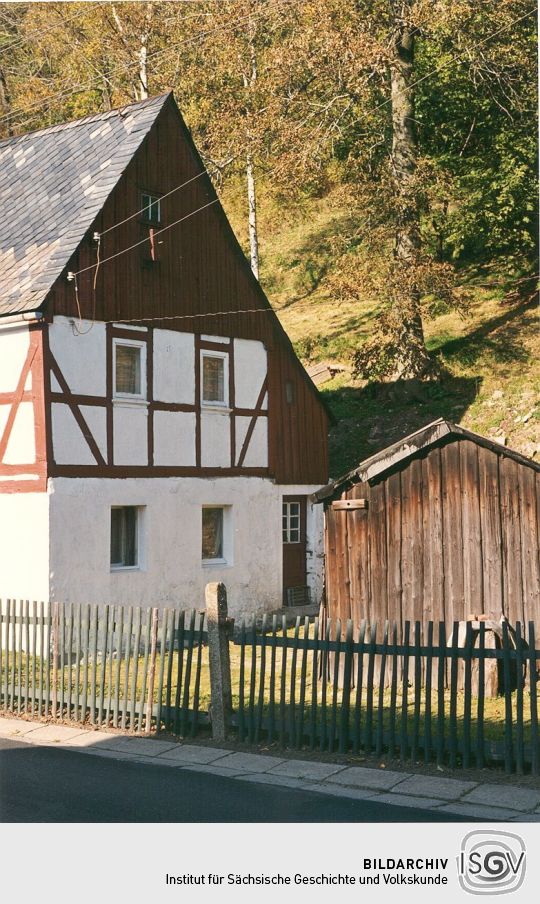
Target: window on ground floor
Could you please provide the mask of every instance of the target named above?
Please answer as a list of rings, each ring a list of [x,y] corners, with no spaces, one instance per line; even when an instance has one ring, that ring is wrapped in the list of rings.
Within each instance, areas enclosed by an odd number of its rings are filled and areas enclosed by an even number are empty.
[[[205,506],[202,510],[202,564],[231,564],[230,531],[230,506]]]
[[[118,507],[111,508],[111,537],[110,562],[112,570],[131,568],[138,568],[140,564],[139,558],[140,552],[140,535],[141,509],[135,506],[126,506]]]

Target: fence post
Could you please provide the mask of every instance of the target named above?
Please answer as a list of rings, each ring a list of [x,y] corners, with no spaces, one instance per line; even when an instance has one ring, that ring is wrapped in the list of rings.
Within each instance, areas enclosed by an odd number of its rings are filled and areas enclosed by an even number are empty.
[[[229,630],[233,620],[228,618],[226,586],[220,582],[207,584],[205,590],[205,597],[207,613],[207,625],[209,656],[211,698],[210,715],[212,727],[212,735],[214,740],[222,741],[226,739],[230,716],[232,709],[231,682],[229,647]]]

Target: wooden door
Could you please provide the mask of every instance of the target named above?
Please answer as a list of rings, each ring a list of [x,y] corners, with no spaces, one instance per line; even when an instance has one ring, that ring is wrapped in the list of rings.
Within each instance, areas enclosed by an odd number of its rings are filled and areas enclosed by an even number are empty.
[[[306,496],[283,496],[282,523],[283,561],[283,585],[284,605],[288,604],[288,590],[295,590],[299,602],[308,602],[305,597],[306,579]]]

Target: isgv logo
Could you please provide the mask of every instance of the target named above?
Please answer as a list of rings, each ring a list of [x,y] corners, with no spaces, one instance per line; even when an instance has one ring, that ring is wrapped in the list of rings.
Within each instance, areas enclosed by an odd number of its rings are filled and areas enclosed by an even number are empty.
[[[524,841],[517,835],[505,831],[472,831],[464,837],[457,860],[459,881],[462,888],[472,894],[497,895],[510,893],[518,889],[524,881],[526,866],[526,851]]]

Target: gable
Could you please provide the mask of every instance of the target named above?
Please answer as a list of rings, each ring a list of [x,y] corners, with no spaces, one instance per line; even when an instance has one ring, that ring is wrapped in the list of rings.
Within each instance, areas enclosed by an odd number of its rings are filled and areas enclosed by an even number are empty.
[[[275,473],[290,482],[324,483],[327,478],[327,413],[316,388],[304,370],[239,245],[172,97],[170,97],[80,244],[47,298],[46,314],[106,322],[138,322],[158,329],[260,341],[268,352],[269,393],[272,399],[269,432],[274,448]],[[161,221],[155,232],[155,261],[150,260],[149,226],[133,213],[140,209],[143,191],[162,196]],[[94,230],[101,234],[100,265],[96,274],[97,247],[92,237]],[[77,299],[74,284],[66,279],[67,270],[79,271]],[[294,407],[287,402],[288,385],[293,384]]]
[[[167,99],[167,94],[136,105],[30,133],[0,142],[0,205],[6,227],[0,240],[0,315],[36,310],[40,306],[137,150]]]

